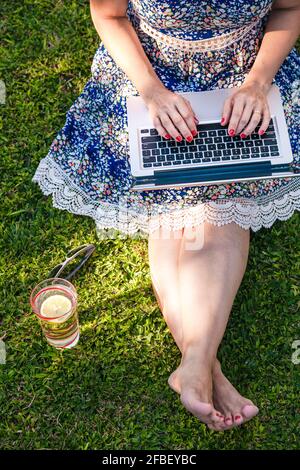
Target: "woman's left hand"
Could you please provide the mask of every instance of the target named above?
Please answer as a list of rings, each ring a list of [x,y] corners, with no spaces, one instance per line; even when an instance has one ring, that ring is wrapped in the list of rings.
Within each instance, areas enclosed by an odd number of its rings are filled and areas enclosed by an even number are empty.
[[[255,82],[246,82],[241,86],[229,97],[225,100],[223,108],[221,124],[225,126],[228,124],[228,134],[231,136],[239,134],[243,138],[251,134],[261,122],[258,133],[261,135],[265,133],[267,129],[271,118],[268,104],[266,96],[272,84],[263,86]]]

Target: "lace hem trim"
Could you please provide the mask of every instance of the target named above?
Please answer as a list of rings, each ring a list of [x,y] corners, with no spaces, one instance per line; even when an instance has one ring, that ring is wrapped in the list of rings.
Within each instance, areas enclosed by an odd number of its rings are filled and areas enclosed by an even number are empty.
[[[205,52],[224,49],[239,41],[258,25],[261,20],[271,9],[271,5],[269,5],[259,14],[258,18],[253,21],[249,24],[235,30],[231,32],[213,37],[213,38],[197,40],[186,40],[177,38],[163,33],[154,28],[146,21],[140,17],[137,11],[133,12],[140,20],[139,26],[145,33],[164,45],[179,49],[180,51],[187,52]],[[137,5],[139,2],[132,2]]]
[[[300,187],[296,187],[278,198],[268,201],[262,205],[250,200],[240,198],[224,201],[209,201],[192,207],[172,210],[158,215],[142,214],[132,209],[127,209],[118,205],[101,202],[97,203],[85,194],[83,190],[75,185],[69,177],[49,155],[41,160],[32,181],[38,183],[44,195],[52,195],[53,207],[71,212],[75,214],[89,216],[94,219],[98,233],[106,229],[112,229],[130,235],[138,232],[147,235],[160,227],[164,227],[170,230],[177,230],[181,228],[195,226],[207,221],[215,225],[220,226],[233,222],[245,229],[251,228],[254,232],[263,227],[269,228],[277,220],[288,220],[296,210],[300,210]]]

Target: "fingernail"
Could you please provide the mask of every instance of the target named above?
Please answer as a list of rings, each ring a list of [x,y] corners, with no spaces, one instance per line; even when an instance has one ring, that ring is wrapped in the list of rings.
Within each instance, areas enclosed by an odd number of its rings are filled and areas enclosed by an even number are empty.
[[[168,134],[166,134],[165,137],[166,139],[170,139],[172,137]]]
[[[199,122],[198,118],[195,116],[194,115],[194,120],[197,122]]]
[[[223,117],[221,120],[221,124],[223,124],[225,122],[225,118]]]
[[[186,136],[186,140],[189,142],[190,142],[194,139],[193,138],[192,136],[188,136],[187,138]]]
[[[265,132],[265,130],[261,130],[257,133],[260,135],[263,135]]]
[[[238,415],[236,417],[235,415],[235,420],[238,420],[242,418],[240,417],[242,416]]]
[[[240,135],[241,138],[245,138],[248,136],[246,134],[242,133]]]
[[[176,139],[179,143],[180,142],[182,141],[182,136],[177,136]]]
[[[232,136],[235,134],[235,130],[234,129],[230,129],[228,132],[229,135]]]
[[[197,131],[193,130],[192,129],[191,133],[194,138],[197,134]]]

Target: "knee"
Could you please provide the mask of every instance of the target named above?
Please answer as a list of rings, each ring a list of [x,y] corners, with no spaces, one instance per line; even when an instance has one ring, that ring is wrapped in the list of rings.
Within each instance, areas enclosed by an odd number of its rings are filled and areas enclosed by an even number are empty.
[[[249,242],[245,239],[241,239],[229,238],[225,237],[218,240],[214,240],[208,245],[208,249],[215,253],[218,258],[223,256],[227,259],[231,258],[238,259],[238,257],[241,261],[245,261],[248,257],[249,247]]]
[[[172,318],[179,318],[181,314],[180,309],[179,298],[177,302],[176,299],[166,297],[164,300],[163,309],[162,307],[162,312],[165,317]]]
[[[231,253],[238,250],[243,256],[248,253],[250,236],[250,231],[243,229],[236,224],[232,223],[219,227],[210,223],[206,223],[189,229],[184,231],[183,238],[183,247],[185,251],[192,251],[194,256],[197,252],[200,254],[206,251],[212,251],[216,252],[220,251],[223,253]]]
[[[250,236],[250,230],[243,229],[235,224],[232,224],[235,226],[230,228],[228,231],[224,231],[220,237],[215,237],[214,241],[216,248],[229,253],[235,252],[240,254],[243,257],[248,255]]]

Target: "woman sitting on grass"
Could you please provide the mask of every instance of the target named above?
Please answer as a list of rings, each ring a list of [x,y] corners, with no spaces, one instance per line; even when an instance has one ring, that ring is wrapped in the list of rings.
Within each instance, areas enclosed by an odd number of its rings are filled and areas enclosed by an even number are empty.
[[[197,138],[196,118],[189,101],[178,93],[182,91],[197,91],[237,87],[236,91],[224,102],[221,123],[229,136],[249,137],[258,126],[260,136],[267,131],[270,120],[267,95],[273,82],[280,88],[296,168],[300,168],[299,129],[299,57],[293,47],[299,34],[300,16],[300,0],[118,0],[90,0],[92,19],[102,41],[94,57],[91,77],[83,91],[68,112],[66,122],[51,146],[49,153],[40,163],[33,180],[39,183],[45,194],[53,194],[55,206],[80,214],[93,217],[100,232],[109,228],[129,234],[140,231],[149,235],[149,262],[154,291],[166,322],[182,355],[180,364],[169,378],[169,384],[180,396],[182,405],[213,430],[225,430],[246,422],[258,413],[258,408],[251,400],[240,395],[223,374],[217,354],[234,300],[246,269],[249,247],[250,231],[271,226],[276,219],[288,219],[299,208],[300,190],[300,177],[250,181],[136,192],[130,192],[132,180],[128,158],[128,143],[126,98],[131,95],[141,95],[155,127],[162,138],[190,142]]]

